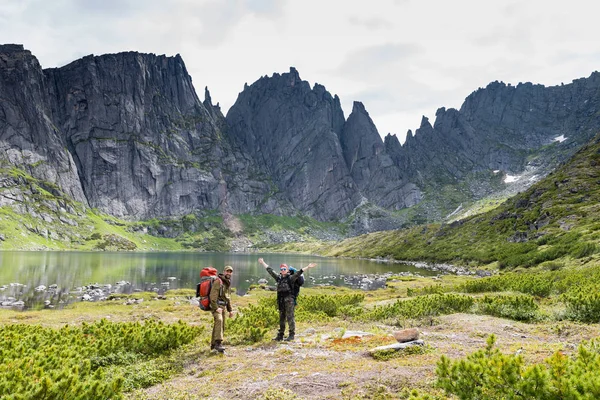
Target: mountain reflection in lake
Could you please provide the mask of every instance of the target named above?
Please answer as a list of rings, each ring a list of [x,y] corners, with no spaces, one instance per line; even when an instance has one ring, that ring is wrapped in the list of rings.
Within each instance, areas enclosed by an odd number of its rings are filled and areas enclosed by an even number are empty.
[[[229,253],[155,253],[43,252],[0,252],[0,304],[4,307],[23,309],[31,308],[54,307],[77,300],[100,301],[115,293],[127,294],[144,291],[153,291],[160,295],[171,289],[194,288],[199,279],[200,270],[204,267],[213,266],[221,271],[226,264],[234,267],[232,283],[238,294],[244,294],[252,284],[256,284],[262,279],[266,279],[269,285],[273,285],[274,281],[257,261],[260,256],[276,271],[282,262],[300,269],[313,261],[319,265],[306,274],[306,286],[346,286],[371,290],[384,287],[386,278],[391,275],[412,274],[431,276],[439,273],[404,264],[393,264],[364,260],[342,259],[293,254]]]

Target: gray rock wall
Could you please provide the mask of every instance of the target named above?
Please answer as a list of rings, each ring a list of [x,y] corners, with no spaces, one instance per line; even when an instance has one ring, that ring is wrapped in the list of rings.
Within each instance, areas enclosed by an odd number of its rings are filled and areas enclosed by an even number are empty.
[[[49,184],[44,189],[48,191],[54,191],[56,195],[64,195],[79,202],[88,204],[78,177],[76,164],[67,149],[65,143],[52,118],[49,99],[46,92],[48,84],[36,58],[20,45],[0,45],[0,162],[5,174],[2,186],[5,188],[27,184],[27,179],[18,172],[6,173],[11,167],[15,167],[34,178]],[[20,202],[24,201],[20,189],[16,188],[11,193],[3,190],[1,204],[12,204],[16,200]]]
[[[271,78],[265,77],[245,88],[227,114],[228,134],[260,164],[272,178],[277,190],[299,211],[316,218],[326,220],[344,218],[361,202],[359,191],[346,166],[339,139],[345,121],[338,98],[330,95],[323,86],[316,84],[312,90],[307,82],[301,80],[297,71],[292,68],[289,73],[275,74]]]

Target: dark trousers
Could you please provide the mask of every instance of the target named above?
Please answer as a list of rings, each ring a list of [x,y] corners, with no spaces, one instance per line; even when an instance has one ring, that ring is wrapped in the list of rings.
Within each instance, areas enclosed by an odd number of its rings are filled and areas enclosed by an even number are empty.
[[[285,331],[285,324],[286,319],[289,327],[289,334],[294,336],[295,332],[295,321],[294,316],[295,304],[293,296],[287,296],[278,300],[279,316],[279,335],[283,336]]]

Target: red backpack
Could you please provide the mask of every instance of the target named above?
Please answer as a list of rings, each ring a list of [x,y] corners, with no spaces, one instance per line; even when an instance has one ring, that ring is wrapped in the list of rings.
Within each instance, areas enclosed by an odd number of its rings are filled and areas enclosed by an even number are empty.
[[[218,273],[216,269],[212,267],[202,268],[202,270],[200,273],[201,282],[197,284],[196,291],[196,297],[199,297],[199,306],[202,310],[207,311],[211,311],[210,304],[210,300],[209,296],[212,288],[213,281],[218,279],[220,283],[222,283],[218,277]],[[220,291],[224,290],[222,284],[220,287]]]

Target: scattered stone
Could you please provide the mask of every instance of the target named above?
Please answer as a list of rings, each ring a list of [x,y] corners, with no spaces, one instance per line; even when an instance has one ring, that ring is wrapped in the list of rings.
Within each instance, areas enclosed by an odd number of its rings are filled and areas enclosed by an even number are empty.
[[[370,355],[380,351],[387,350],[398,350],[414,346],[423,346],[425,341],[421,340],[416,340],[414,341],[403,343],[396,343],[389,345],[384,346],[380,346],[370,350],[369,351]]]
[[[396,331],[393,332],[393,335],[398,342],[400,343],[404,343],[418,340],[419,338],[419,331],[414,328],[410,328],[412,329],[408,329]]]
[[[306,336],[310,336],[315,334],[316,332],[317,331],[313,328],[310,328],[308,329],[304,332],[305,337]]]
[[[355,331],[347,331],[343,333],[342,339],[346,339],[352,337],[358,337],[371,336],[374,334],[369,332]]]

